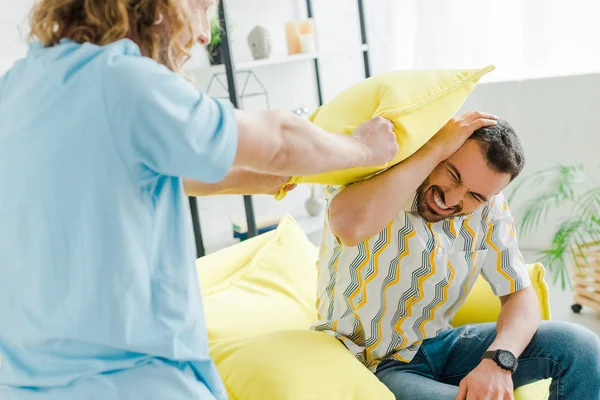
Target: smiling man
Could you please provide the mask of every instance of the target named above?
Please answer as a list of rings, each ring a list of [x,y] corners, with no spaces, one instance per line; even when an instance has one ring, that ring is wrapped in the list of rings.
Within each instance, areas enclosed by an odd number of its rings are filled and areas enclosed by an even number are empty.
[[[334,335],[400,399],[470,400],[513,399],[513,388],[546,378],[553,378],[550,399],[600,399],[600,341],[595,334],[579,326],[558,322],[540,322],[538,305],[513,228],[513,220],[501,191],[522,171],[525,157],[520,142],[509,124],[490,115],[474,112],[451,120],[424,146],[410,158],[381,174],[349,187],[329,187],[327,223],[319,261],[319,320],[313,329]],[[502,310],[497,323],[452,328],[449,324],[455,312],[463,303],[480,273],[485,278],[501,301]]]

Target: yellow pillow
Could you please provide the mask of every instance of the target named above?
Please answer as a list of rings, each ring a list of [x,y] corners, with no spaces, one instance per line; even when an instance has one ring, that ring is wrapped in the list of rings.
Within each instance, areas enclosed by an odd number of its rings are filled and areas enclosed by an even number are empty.
[[[500,302],[498,297],[494,295],[491,288],[487,282],[480,276],[473,287],[467,299],[455,315],[452,321],[452,326],[459,326],[469,324],[491,322],[495,322],[500,312]],[[528,265],[528,271],[531,282],[540,303],[541,318],[545,320],[550,320],[550,309],[548,295],[548,289],[544,279],[545,271],[542,265],[538,263],[532,265]]]
[[[218,368],[231,400],[360,400],[369,399],[394,400],[393,394],[334,337],[323,333],[305,330],[289,330],[235,340],[224,340],[211,343],[211,354]]]
[[[197,265],[203,298],[209,341],[256,335],[286,329],[308,329],[317,318],[316,305],[316,281],[317,277],[316,262],[318,251],[291,217],[285,216],[275,230],[235,246],[199,259]]]
[[[415,70],[397,71],[370,78],[348,89],[320,108],[311,116],[311,120],[326,131],[344,134],[350,134],[361,124],[378,115],[393,121],[400,151],[389,164],[373,167],[360,167],[302,177],[293,177],[288,183],[314,183],[340,185],[351,183],[364,179],[409,157],[432,137],[460,108],[482,76],[493,70],[493,65],[482,69],[472,70]],[[286,194],[282,188],[275,198],[282,199]]]

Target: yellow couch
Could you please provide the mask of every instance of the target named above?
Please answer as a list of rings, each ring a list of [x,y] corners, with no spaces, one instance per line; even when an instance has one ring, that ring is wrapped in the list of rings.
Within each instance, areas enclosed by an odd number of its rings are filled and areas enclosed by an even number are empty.
[[[394,399],[392,394],[332,336],[307,330],[316,319],[316,288],[317,270],[315,266],[317,251],[291,217],[284,217],[278,229],[198,260],[198,271],[203,294],[211,353],[219,370],[231,400],[322,400]],[[454,325],[495,320],[501,307],[484,280],[479,280],[473,289],[467,301],[454,318]],[[549,319],[549,308],[543,268],[539,263],[528,268],[541,304],[542,318]],[[515,400],[539,400],[548,398],[549,381],[544,381],[516,390]]]

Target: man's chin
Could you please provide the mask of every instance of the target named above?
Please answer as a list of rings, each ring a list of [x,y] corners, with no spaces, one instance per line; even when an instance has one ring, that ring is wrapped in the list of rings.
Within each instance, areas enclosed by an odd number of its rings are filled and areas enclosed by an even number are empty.
[[[442,215],[437,213],[432,210],[430,210],[428,206],[424,206],[426,207],[419,207],[418,211],[420,216],[428,222],[434,223],[443,221],[450,218],[454,216],[454,214],[448,215]]]

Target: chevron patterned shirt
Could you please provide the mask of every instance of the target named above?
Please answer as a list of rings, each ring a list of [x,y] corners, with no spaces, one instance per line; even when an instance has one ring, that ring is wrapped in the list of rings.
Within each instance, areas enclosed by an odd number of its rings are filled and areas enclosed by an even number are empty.
[[[434,337],[442,331],[449,328],[453,315],[463,303],[480,273],[490,285],[497,296],[508,295],[531,285],[523,258],[519,250],[511,216],[504,196],[500,194],[471,214],[435,223],[426,222],[416,211],[416,195],[384,230],[354,247],[343,247],[329,228],[326,220],[318,264],[318,309],[319,321],[311,328],[335,336],[365,365],[374,371],[380,362],[389,357],[408,363],[414,356],[423,340]],[[327,203],[344,187],[329,187]]]

